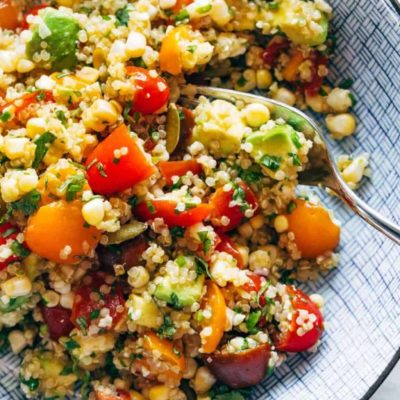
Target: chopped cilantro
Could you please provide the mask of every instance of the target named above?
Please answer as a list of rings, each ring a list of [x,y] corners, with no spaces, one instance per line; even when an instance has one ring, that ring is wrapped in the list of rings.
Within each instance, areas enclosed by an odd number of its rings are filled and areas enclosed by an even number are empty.
[[[74,373],[74,369],[73,366],[65,366],[61,372],[60,373],[61,376],[64,376],[69,375]]]
[[[27,257],[30,253],[30,251],[20,243],[17,241],[13,241],[11,245],[10,244],[10,248],[16,256],[23,257]]]
[[[56,113],[56,118],[61,121],[61,122],[65,127],[67,124],[67,119],[64,112],[61,110],[57,110]]]
[[[169,299],[168,303],[172,308],[176,310],[180,310],[183,308],[181,304],[180,300],[178,296],[175,292],[172,292]]]
[[[126,6],[117,10],[115,15],[116,17],[116,26],[128,26],[130,15],[129,17],[130,7]]]
[[[206,274],[212,279],[209,269],[208,263],[203,259],[200,257],[195,257],[194,259],[196,272],[198,276],[204,274]]]
[[[29,391],[33,392],[34,391],[38,389],[40,381],[36,378],[31,378],[26,380],[21,377],[21,383],[28,387]]]
[[[248,330],[249,333],[252,334],[256,333],[259,329],[257,329],[257,325],[260,319],[261,315],[261,310],[257,310],[250,313],[248,317],[246,322],[246,326]]]
[[[147,202],[146,200],[146,205],[150,213],[153,214],[156,212],[155,208],[152,202],[148,200]]]
[[[278,2],[274,1],[267,3],[268,4],[268,8],[272,10],[275,10],[279,8],[279,6]]]
[[[212,246],[212,242],[210,238],[208,236],[209,231],[202,231],[197,233],[203,245],[203,250],[205,254],[208,253]]]
[[[64,345],[68,351],[71,351],[75,349],[80,348],[80,347],[79,343],[72,339],[70,339],[66,341]]]
[[[243,75],[237,80],[237,85],[240,86],[244,86],[247,82],[247,80],[245,79]]]
[[[32,214],[38,209],[40,200],[41,200],[41,196],[39,192],[35,189],[23,196],[20,200],[10,203],[10,206],[9,206],[12,211],[20,211],[25,215],[23,216],[28,216]]]
[[[213,400],[246,400],[251,393],[251,389],[246,388],[244,389],[240,389],[234,390],[225,385],[217,384],[208,392],[208,396]]]
[[[189,20],[189,15],[187,10],[186,9],[182,9],[177,15],[175,15],[174,19],[176,23],[183,22]]]
[[[322,88],[324,87],[321,87],[318,92],[319,95],[324,97],[328,95],[328,93]]]
[[[288,204],[287,208],[287,212],[288,214],[292,213],[297,206],[295,202],[293,201],[292,201]]]
[[[196,8],[196,12],[199,14],[204,14],[208,12],[212,9],[212,5],[210,4],[207,5],[199,7]]]
[[[0,114],[0,121],[5,122],[9,121],[10,120],[12,115],[11,114],[9,111],[5,111]]]
[[[183,227],[175,226],[171,228],[170,231],[172,238],[176,239],[177,238],[182,238],[184,236],[185,230]]]
[[[78,174],[69,178],[65,181],[61,187],[61,191],[65,189],[66,200],[69,202],[75,200],[77,193],[81,192],[86,182],[85,176],[80,174]]]
[[[242,343],[241,350],[243,351],[248,350],[250,348],[249,343],[247,338],[244,338],[243,341],[243,345]]]
[[[168,315],[164,315],[163,319],[163,323],[158,330],[157,333],[161,338],[166,338],[172,340],[174,335],[176,331],[175,325],[173,323],[171,319]]]
[[[178,266],[181,267],[185,266],[187,262],[186,257],[182,255],[179,255],[176,259],[175,261]]]
[[[111,352],[108,352],[105,359],[105,364],[104,368],[108,376],[109,376],[113,379],[120,377],[119,371],[116,367],[113,361],[113,357]]]
[[[52,133],[48,131],[46,132],[45,132],[37,139],[34,142],[36,146],[34,158],[32,165],[33,169],[38,167],[45,156],[48,150],[48,145],[54,142],[56,138],[56,136]]]
[[[357,100],[354,94],[353,93],[349,93],[349,95],[348,95],[352,103],[353,108],[357,103]]]
[[[132,208],[136,207],[138,199],[137,196],[133,196],[129,198],[127,202],[128,202],[128,203]]]
[[[100,310],[98,309],[96,309],[90,312],[90,320],[94,320],[98,318],[100,314]]]
[[[281,157],[276,156],[264,155],[261,159],[261,164],[267,168],[275,172],[276,171],[278,170],[280,166],[280,162],[282,161]]]
[[[247,209],[251,208],[249,204],[246,200],[246,193],[244,189],[239,185],[238,184],[234,184],[234,190],[232,196],[232,198],[237,204],[240,208],[240,210],[243,214]]]
[[[144,61],[142,57],[139,57],[131,59],[132,64],[135,66],[143,68],[147,68],[147,66]]]
[[[131,111],[132,107],[132,101],[129,101],[125,104],[123,112],[123,116],[124,120],[127,120]]]
[[[39,101],[41,101],[45,99],[45,92],[43,91],[39,91],[37,95],[36,94],[36,99]]]

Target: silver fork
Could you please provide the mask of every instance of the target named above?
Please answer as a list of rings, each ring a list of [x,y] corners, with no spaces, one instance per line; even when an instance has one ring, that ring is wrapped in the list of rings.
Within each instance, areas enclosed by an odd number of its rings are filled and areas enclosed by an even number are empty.
[[[329,150],[318,125],[309,117],[304,113],[297,109],[275,100],[260,96],[227,89],[199,86],[197,88],[197,95],[203,95],[209,98],[221,99],[236,103],[241,102],[242,104],[257,103],[262,103],[268,107],[274,119],[281,118],[285,120],[297,130],[301,132],[315,144],[308,155],[309,162],[305,170],[299,174],[298,178],[299,184],[310,186],[317,186],[330,189],[357,214],[372,226],[394,241],[396,244],[400,244],[400,227],[373,209],[356,195],[343,180],[333,160]],[[192,99],[185,98],[182,100],[188,104],[194,104]]]

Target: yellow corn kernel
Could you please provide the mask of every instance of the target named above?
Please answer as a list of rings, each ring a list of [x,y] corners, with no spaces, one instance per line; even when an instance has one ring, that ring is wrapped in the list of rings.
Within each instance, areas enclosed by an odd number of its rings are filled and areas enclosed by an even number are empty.
[[[273,79],[272,75],[270,71],[266,69],[261,69],[256,71],[256,80],[257,88],[260,89],[265,89],[269,88],[272,84],[273,83]]]
[[[96,48],[93,53],[93,65],[96,69],[100,68],[103,63],[104,63],[106,58],[103,49],[99,48]]]
[[[18,276],[11,278],[1,284],[1,288],[4,294],[8,297],[13,298],[30,294],[32,290],[32,284],[28,277],[25,276],[17,277]]]
[[[105,214],[104,203],[103,199],[99,198],[95,198],[85,204],[82,208],[82,215],[86,222],[91,225],[96,226],[102,222],[104,218]]]
[[[99,77],[99,72],[97,69],[89,67],[83,67],[82,69],[76,72],[76,77],[86,83],[91,84],[97,81]]]
[[[149,400],[169,400],[169,396],[170,390],[167,386],[163,385],[158,385],[150,388],[148,394]]]
[[[326,122],[328,130],[332,133],[333,137],[339,139],[351,135],[355,132],[356,128],[356,121],[353,115],[346,113],[341,114],[333,115],[328,115],[326,118]]]
[[[29,139],[28,138],[20,137],[12,137],[8,136],[4,138],[4,153],[10,160],[14,160],[18,158],[23,157],[26,152],[26,147],[29,143]]]
[[[37,117],[33,118],[31,118],[27,121],[26,128],[26,133],[29,138],[33,138],[37,135],[39,135],[45,132],[47,127],[45,118]]]
[[[268,121],[270,117],[270,113],[268,108],[264,105],[259,103],[253,103],[246,106],[243,111],[243,114],[247,123],[250,127],[257,128],[264,124]]]
[[[291,106],[293,106],[296,102],[296,98],[295,94],[288,89],[281,87],[283,88],[279,88],[273,96],[274,99],[282,102]]]
[[[256,230],[261,229],[265,223],[265,219],[263,215],[261,214],[259,214],[250,219],[250,221],[249,221],[252,228]]]
[[[274,227],[277,232],[280,233],[287,231],[289,227],[288,221],[286,217],[282,215],[280,215],[276,217],[274,221]]]
[[[142,33],[138,32],[132,31],[129,35],[126,42],[125,49],[126,56],[129,58],[135,58],[140,57],[144,54],[146,47],[146,38]]]
[[[31,61],[26,59],[20,59],[17,64],[17,66],[16,68],[18,73],[26,73],[31,71],[35,68],[35,64]]]

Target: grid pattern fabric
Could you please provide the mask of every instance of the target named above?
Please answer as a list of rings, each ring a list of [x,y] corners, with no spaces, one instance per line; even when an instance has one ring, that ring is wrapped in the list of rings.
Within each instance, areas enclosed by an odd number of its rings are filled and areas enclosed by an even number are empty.
[[[304,289],[310,293],[317,291],[323,295],[326,301],[325,315],[327,328],[318,352],[314,354],[302,354],[292,357],[254,390],[251,400],[360,400],[383,372],[400,347],[400,249],[367,225],[342,205],[338,199],[325,196],[325,202],[332,208],[343,226],[340,267],[318,282],[305,285]],[[371,156],[372,178],[365,182],[359,190],[361,197],[384,214],[400,223],[400,127],[400,20],[389,0],[370,1],[364,0],[330,0],[335,12],[334,27],[338,40],[337,59],[333,64],[333,83],[349,76],[356,80],[353,88],[357,98],[356,112],[358,119],[358,133],[338,143],[329,140],[334,154],[368,152]],[[18,387],[17,379],[19,358],[7,353],[0,358],[0,400],[25,399]]]

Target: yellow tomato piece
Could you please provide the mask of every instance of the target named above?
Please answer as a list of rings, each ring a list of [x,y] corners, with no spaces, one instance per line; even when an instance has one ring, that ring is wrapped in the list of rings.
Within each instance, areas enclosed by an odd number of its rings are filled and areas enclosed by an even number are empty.
[[[30,249],[41,257],[60,263],[75,263],[79,261],[81,257],[89,255],[95,248],[99,241],[101,232],[93,227],[87,227],[81,213],[82,206],[80,202],[76,201],[69,203],[61,200],[43,206],[32,216],[29,218],[25,233],[25,237],[26,243]]]
[[[328,211],[320,205],[316,205],[301,199],[296,199],[296,207],[291,213],[286,215],[288,221],[289,231],[294,233],[295,237],[294,241],[304,258],[314,258],[319,256],[328,251],[333,251],[339,243],[340,239],[340,228],[332,219]]]

